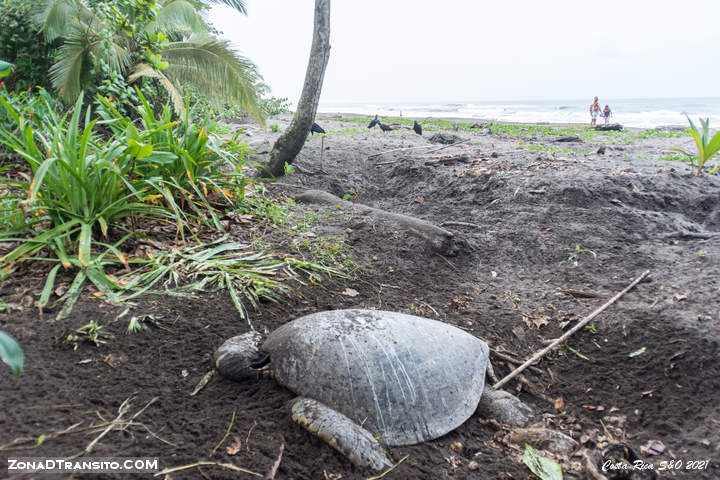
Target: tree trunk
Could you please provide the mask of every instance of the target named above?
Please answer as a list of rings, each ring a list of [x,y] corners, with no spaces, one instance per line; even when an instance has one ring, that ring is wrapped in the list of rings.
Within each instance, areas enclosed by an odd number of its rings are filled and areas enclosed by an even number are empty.
[[[285,164],[291,164],[304,145],[316,114],[326,67],[329,59],[330,47],[329,39],[330,35],[330,0],[316,0],[313,40],[303,88],[296,112],[288,128],[278,139],[273,146],[269,161],[269,171],[276,176],[283,176],[285,169]]]

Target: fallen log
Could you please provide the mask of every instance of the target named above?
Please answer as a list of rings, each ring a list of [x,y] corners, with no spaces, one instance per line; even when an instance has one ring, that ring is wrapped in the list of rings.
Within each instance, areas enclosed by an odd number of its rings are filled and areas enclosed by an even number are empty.
[[[624,127],[620,124],[606,124],[608,125],[602,124],[604,125],[597,125],[595,128],[596,131],[622,131]]]
[[[318,190],[310,190],[295,196],[296,201],[306,203],[332,205],[338,205],[345,209],[351,210],[358,214],[367,215],[378,220],[389,222],[406,230],[410,233],[427,241],[431,248],[435,251],[451,255],[457,253],[458,246],[455,235],[451,232],[427,221],[413,217],[386,211],[358,203],[349,202],[327,192]]]

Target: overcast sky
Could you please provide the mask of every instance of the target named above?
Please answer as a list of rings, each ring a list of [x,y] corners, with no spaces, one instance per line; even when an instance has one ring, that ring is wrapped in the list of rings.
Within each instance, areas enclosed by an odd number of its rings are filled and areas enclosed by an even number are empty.
[[[579,0],[507,0],[502,2],[474,0],[336,0],[331,3],[331,55],[324,82],[321,103],[348,102],[451,102],[455,101],[585,99],[597,95],[616,98],[687,97],[720,97],[720,27],[720,0],[604,0],[595,2]],[[225,6],[214,6],[209,19],[242,54],[255,62],[275,96],[297,101],[303,83],[312,37],[314,0],[246,0],[247,17]]]

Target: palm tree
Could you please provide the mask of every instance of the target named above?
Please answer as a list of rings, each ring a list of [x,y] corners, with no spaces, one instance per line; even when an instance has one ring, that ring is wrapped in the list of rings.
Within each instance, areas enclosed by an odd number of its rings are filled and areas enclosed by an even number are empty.
[[[98,78],[94,71],[100,61],[131,83],[142,77],[154,78],[167,91],[178,114],[185,111],[181,85],[190,84],[222,101],[239,106],[262,122],[262,117],[258,104],[262,79],[253,63],[232,50],[227,42],[214,36],[195,5],[204,3],[198,0],[148,0],[101,2],[90,0],[40,0],[36,16],[47,42],[58,45],[56,60],[50,71],[51,82],[66,101],[73,102],[83,90],[93,87]],[[245,14],[244,0],[207,0],[208,2],[226,4]]]

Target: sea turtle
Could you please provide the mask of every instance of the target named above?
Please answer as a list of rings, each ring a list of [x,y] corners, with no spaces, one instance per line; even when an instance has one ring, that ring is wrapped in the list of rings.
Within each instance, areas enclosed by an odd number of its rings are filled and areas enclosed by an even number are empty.
[[[215,353],[216,368],[223,376],[235,380],[256,376],[259,368],[269,364],[269,370],[276,381],[299,395],[290,405],[293,420],[324,440],[359,466],[380,469],[390,465],[382,446],[411,445],[442,436],[464,423],[478,408],[506,423],[525,424],[532,412],[514,396],[485,386],[485,375],[489,360],[489,348],[485,343],[469,333],[442,322],[394,312],[367,310],[333,310],[308,315],[292,321],[271,332],[261,346],[262,336],[256,331],[228,339]]]

